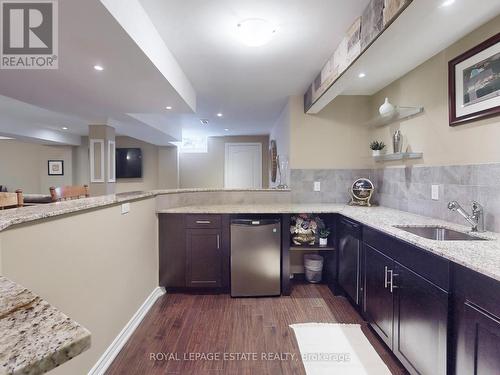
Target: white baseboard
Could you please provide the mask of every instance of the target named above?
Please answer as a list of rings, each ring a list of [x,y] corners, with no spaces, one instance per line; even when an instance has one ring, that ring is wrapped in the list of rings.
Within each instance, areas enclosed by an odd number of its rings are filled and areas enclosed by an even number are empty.
[[[147,313],[159,297],[165,294],[165,289],[161,287],[156,287],[126,325],[99,359],[94,366],[89,372],[88,375],[103,375],[141,322]]]

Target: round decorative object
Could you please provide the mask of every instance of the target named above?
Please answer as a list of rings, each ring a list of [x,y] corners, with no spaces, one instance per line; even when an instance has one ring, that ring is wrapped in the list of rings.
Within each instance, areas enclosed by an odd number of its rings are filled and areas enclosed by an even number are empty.
[[[271,139],[270,144],[270,162],[271,176],[271,180],[274,184],[277,180],[278,161],[277,148],[276,141]]]
[[[380,115],[383,116],[389,116],[393,114],[395,109],[394,105],[389,102],[388,98],[385,98],[385,99],[384,103],[380,106],[379,111]]]
[[[353,205],[366,206],[370,207],[371,205],[370,201],[374,190],[374,186],[372,182],[368,179],[364,178],[360,178],[355,181],[352,185],[349,191],[351,195],[351,202],[348,204]]]

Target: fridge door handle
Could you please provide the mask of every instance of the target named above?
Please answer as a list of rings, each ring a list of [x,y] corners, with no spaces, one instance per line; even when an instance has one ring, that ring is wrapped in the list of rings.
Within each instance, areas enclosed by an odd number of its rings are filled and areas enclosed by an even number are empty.
[[[218,234],[216,238],[217,238],[217,248],[219,251],[220,247],[220,235]]]

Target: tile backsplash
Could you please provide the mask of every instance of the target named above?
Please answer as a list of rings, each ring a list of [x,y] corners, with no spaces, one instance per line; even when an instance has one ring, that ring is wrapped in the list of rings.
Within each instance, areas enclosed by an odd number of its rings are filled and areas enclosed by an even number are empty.
[[[354,180],[360,177],[366,177],[372,180],[376,188],[374,200],[378,205],[467,225],[465,221],[458,213],[449,211],[447,205],[449,201],[456,200],[470,213],[471,202],[475,200],[484,206],[486,226],[488,230],[500,232],[500,163],[457,166],[417,167],[397,167],[374,169],[330,169],[326,170],[296,169],[291,170],[291,180],[292,198],[293,202],[316,203],[346,203],[349,199],[348,189]],[[431,200],[431,193],[432,185],[438,185],[439,200]],[[314,181],[321,181],[321,192],[313,192]]]

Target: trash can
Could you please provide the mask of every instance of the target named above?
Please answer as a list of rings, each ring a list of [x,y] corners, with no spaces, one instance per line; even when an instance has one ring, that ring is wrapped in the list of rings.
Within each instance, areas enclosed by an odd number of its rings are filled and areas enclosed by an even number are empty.
[[[323,257],[319,255],[315,254],[305,254],[304,257],[305,276],[307,281],[311,283],[317,283],[321,281],[322,277],[323,261]]]

